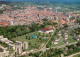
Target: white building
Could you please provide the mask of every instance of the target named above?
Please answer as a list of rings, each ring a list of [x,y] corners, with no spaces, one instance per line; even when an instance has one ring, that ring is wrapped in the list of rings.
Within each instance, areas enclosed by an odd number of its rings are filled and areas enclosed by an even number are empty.
[[[0,57],[8,57],[9,55],[9,51],[6,51],[6,48],[5,48],[0,45]],[[1,52],[1,50],[2,50],[2,51]]]
[[[18,54],[18,55],[22,53],[22,47],[20,46],[16,46],[16,54]]]
[[[24,42],[23,45],[23,49],[27,49],[28,47],[28,42]]]
[[[61,33],[58,33],[59,36],[61,36]]]
[[[10,46],[8,48],[12,50],[16,50],[14,49],[16,48],[14,44],[7,44]]]
[[[53,41],[52,44],[58,44],[58,42],[57,41]]]
[[[69,38],[65,37],[66,40]]]
[[[10,25],[14,25],[13,21],[11,20],[9,20],[10,24]]]
[[[59,41],[60,39],[61,38],[56,38],[55,41]]]
[[[0,39],[4,38],[2,34],[0,37]]]
[[[22,46],[22,42],[18,41],[16,41],[16,45],[18,45]]]
[[[0,41],[5,42],[7,44],[14,43],[6,38],[1,38]]]
[[[53,31],[53,29],[46,28],[42,28],[42,30],[41,28],[39,32],[46,33],[54,32]]]

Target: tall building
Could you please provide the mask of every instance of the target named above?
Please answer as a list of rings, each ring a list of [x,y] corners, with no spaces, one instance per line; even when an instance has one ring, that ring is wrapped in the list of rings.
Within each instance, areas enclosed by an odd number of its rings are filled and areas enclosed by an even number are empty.
[[[17,55],[21,54],[22,50],[22,47],[20,46],[16,46],[16,53]]]
[[[8,48],[12,50],[15,50],[15,45],[13,44],[7,44],[10,46]]]
[[[23,45],[23,49],[27,49],[28,47],[28,42],[24,42]]]
[[[5,49],[4,47],[0,45],[0,57],[8,57],[9,55],[9,51],[6,51],[6,47]]]
[[[58,13],[57,9],[55,12]]]
[[[10,24],[10,25],[14,25],[13,21],[11,20],[9,20]]]
[[[69,13],[68,17],[71,18],[71,15]]]
[[[22,46],[22,42],[18,41],[16,41],[16,45]]]
[[[60,21],[58,17],[55,18],[57,19],[55,20]]]

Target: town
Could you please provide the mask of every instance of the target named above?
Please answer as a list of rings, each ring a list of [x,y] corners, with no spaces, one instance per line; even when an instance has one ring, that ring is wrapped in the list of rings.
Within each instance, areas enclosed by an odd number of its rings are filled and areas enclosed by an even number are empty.
[[[27,5],[29,6],[22,7],[19,9],[16,8],[19,6],[15,5],[13,6],[17,9],[14,9],[9,5],[2,4],[0,7],[0,57],[53,57],[51,56],[56,57],[71,57],[75,56],[76,57],[76,55],[80,55],[80,29],[79,31],[80,27],[80,11],[78,10],[70,11],[66,12],[62,11],[58,11],[63,9],[65,9],[59,6],[49,7],[48,7],[45,5],[41,6],[43,5],[36,5],[38,6],[31,5]],[[65,8],[68,9],[70,8]]]

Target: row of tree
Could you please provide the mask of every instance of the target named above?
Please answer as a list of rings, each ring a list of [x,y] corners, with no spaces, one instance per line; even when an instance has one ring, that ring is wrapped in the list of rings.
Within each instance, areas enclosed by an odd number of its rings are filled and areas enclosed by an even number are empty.
[[[23,35],[30,32],[30,31],[25,28],[27,26],[9,26],[7,27],[0,27],[0,35],[4,35],[4,37],[6,37],[10,39],[15,37]]]
[[[32,32],[37,31],[42,28],[43,28],[47,25],[51,25],[50,24],[49,22],[45,23],[45,22],[42,24],[37,24],[35,23],[30,26],[25,25],[21,26],[12,26],[4,27],[0,27],[0,35],[4,35],[4,37],[6,37],[10,39],[16,37],[27,34],[28,33]],[[24,28],[27,27],[28,27],[28,29]]]
[[[52,44],[52,42],[57,34],[59,30],[57,28],[50,40],[46,46],[47,48],[51,46]]]

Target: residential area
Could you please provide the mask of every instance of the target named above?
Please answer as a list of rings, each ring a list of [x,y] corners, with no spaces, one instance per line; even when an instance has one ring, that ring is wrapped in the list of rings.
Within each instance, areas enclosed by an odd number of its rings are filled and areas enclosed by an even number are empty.
[[[39,5],[38,2],[21,2],[23,3],[19,2],[5,2],[9,4],[0,4],[0,57],[77,57],[75,56],[79,57],[80,55],[80,12],[79,8],[80,9],[79,5],[75,4],[70,4],[70,5],[63,3],[62,4],[60,3],[43,2],[39,2]],[[77,9],[76,7],[77,5]]]

